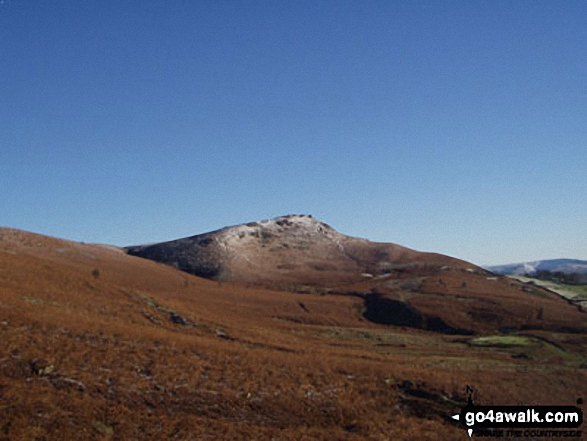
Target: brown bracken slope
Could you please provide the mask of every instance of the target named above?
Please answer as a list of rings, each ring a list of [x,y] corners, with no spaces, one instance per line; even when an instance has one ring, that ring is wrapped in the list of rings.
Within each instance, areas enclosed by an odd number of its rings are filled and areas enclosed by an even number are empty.
[[[356,440],[467,440],[465,430],[449,418],[466,402],[466,385],[473,386],[475,400],[483,404],[572,404],[586,393],[587,340],[576,309],[566,309],[546,291],[500,279],[487,281],[488,275],[467,267],[439,268],[425,276],[411,266],[391,269],[387,277],[364,277],[347,285],[305,287],[306,294],[206,280],[151,261],[131,256],[114,247],[76,243],[11,229],[0,229],[0,440],[149,440],[153,439]],[[422,314],[437,315],[447,301],[481,305],[466,311],[477,312],[482,323],[492,323],[507,313],[522,321],[522,311],[533,311],[527,318],[528,329],[514,333],[526,343],[520,346],[474,346],[471,337],[375,323],[380,318],[368,316],[393,305],[380,300],[395,297]],[[511,304],[500,299],[502,288],[525,299],[540,299],[543,310],[524,309],[521,301],[516,313],[506,310]],[[497,308],[488,307],[487,285],[499,287],[493,291]],[[451,320],[451,327],[462,327],[457,312]],[[556,330],[536,323],[560,324]],[[560,311],[569,312],[567,322]]]

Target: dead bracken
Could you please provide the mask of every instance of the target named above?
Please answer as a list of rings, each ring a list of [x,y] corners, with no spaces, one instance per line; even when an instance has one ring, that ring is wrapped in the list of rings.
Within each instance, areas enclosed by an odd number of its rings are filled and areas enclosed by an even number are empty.
[[[69,242],[24,232],[12,233],[0,229],[0,264],[0,439],[278,439],[289,440],[378,439],[417,440],[462,439],[463,431],[448,418],[465,402],[467,384],[474,387],[478,403],[565,403],[587,393],[587,337],[584,313],[545,289],[540,296],[525,292],[506,279],[489,280],[483,271],[472,272],[446,262],[441,267],[432,261],[395,263],[358,268],[356,281],[335,278],[336,273],[319,258],[308,262],[291,258],[277,280],[289,288],[282,290],[273,286],[208,280],[107,247]],[[285,276],[293,268],[313,268],[324,277],[318,284]],[[309,223],[311,218],[283,217],[280,228],[295,231],[298,223]],[[348,249],[343,241],[339,243],[351,257],[367,248]],[[317,224],[316,234],[333,237],[334,233]],[[261,241],[283,243],[283,237],[257,238]],[[376,253],[375,263],[388,258],[390,254]],[[296,250],[294,241],[279,250]],[[245,228],[268,228],[267,222]],[[309,237],[302,237],[308,248],[312,248]],[[473,335],[450,330],[472,330]],[[91,273],[99,267],[99,278]]]

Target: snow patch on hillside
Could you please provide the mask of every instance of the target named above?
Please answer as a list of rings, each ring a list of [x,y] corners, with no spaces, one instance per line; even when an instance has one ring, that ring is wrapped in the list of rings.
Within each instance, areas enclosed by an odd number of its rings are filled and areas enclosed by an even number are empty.
[[[332,240],[338,240],[342,235],[324,223],[319,221],[308,215],[288,215],[266,220],[229,227],[220,231],[219,241],[223,241],[226,246],[239,246],[247,244],[251,242],[266,241],[276,238],[292,238],[309,237],[317,235],[324,236]]]

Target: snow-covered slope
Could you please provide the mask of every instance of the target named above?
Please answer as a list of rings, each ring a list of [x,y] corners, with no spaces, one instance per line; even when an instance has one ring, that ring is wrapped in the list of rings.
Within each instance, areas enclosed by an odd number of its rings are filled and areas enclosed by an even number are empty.
[[[497,274],[508,275],[517,275],[534,274],[538,271],[543,270],[555,272],[587,274],[587,261],[572,259],[552,259],[550,260],[542,260],[527,262],[485,267],[488,270]]]

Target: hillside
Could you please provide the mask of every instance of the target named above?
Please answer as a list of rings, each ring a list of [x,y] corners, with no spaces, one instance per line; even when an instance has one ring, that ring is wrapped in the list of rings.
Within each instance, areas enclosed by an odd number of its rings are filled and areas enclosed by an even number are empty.
[[[584,328],[585,316],[555,294],[540,287],[529,288],[506,278],[499,278],[470,263],[439,254],[419,252],[396,244],[378,243],[341,234],[326,224],[307,215],[291,215],[263,221],[249,223],[167,242],[126,248],[129,254],[160,262],[183,271],[222,282],[307,293],[354,295],[364,301],[366,318],[378,323],[406,326],[453,334],[466,334],[524,328],[577,330]]]
[[[449,418],[466,400],[465,386],[472,385],[479,403],[570,403],[587,392],[587,338],[584,333],[571,334],[534,329],[516,333],[515,345],[505,345],[492,333],[489,340],[373,323],[364,317],[365,302],[359,296],[316,293],[303,294],[209,281],[151,261],[134,257],[115,247],[76,243],[11,229],[0,229],[0,437],[7,439],[77,439],[100,440],[153,439],[366,440],[383,439],[412,440],[462,439],[467,434]],[[449,292],[461,281],[459,269],[442,276]],[[429,282],[423,281],[420,293],[432,289]],[[383,290],[384,278],[376,285]]]
[[[508,276],[514,279],[523,282],[528,286],[536,285],[543,287],[560,295],[566,299],[571,303],[577,305],[585,311],[587,307],[587,285],[583,284],[579,285],[571,285],[524,276],[514,276]]]

